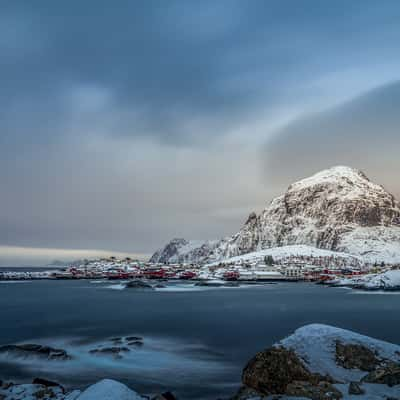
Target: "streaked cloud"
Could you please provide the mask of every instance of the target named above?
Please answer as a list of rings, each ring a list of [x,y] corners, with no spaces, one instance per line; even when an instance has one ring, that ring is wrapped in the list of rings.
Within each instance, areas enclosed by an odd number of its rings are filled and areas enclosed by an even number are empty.
[[[232,0],[208,1],[176,0],[120,1],[117,6],[101,0],[58,2],[47,0],[38,3],[17,0],[0,5],[0,181],[2,196],[0,206],[0,244],[46,248],[101,248],[119,251],[150,252],[175,235],[196,239],[220,237],[235,231],[251,210],[260,208],[295,177],[332,164],[346,163],[360,167],[398,193],[396,178],[387,172],[398,166],[392,147],[383,143],[396,143],[394,109],[398,104],[398,96],[382,102],[376,97],[379,106],[357,107],[350,101],[362,93],[399,79],[400,61],[398,56],[400,5],[397,1],[385,1],[385,7],[375,1],[338,1],[327,4],[314,0],[300,2],[255,0],[250,2]],[[329,145],[330,152],[319,151],[319,146]]]

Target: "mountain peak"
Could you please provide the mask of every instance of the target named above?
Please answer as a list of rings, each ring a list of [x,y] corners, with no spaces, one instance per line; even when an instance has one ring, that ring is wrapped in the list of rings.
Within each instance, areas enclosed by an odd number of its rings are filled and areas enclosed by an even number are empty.
[[[366,175],[362,171],[346,166],[335,166],[328,169],[323,170],[309,177],[302,179],[295,183],[290,186],[291,188],[295,188],[299,189],[311,186],[333,182],[336,182],[341,180],[348,183],[370,183],[370,182]]]
[[[394,197],[381,186],[370,181],[362,171],[346,166],[335,166],[292,184],[285,193],[272,201],[259,215],[252,213],[240,231],[232,236],[211,245],[204,245],[201,249],[185,251],[192,246],[184,246],[185,259],[190,259],[194,261],[219,260],[269,248],[294,245],[306,245],[328,250],[347,252],[351,254],[364,256],[374,260],[382,260],[384,251],[388,250],[391,259],[400,259],[400,207]]]

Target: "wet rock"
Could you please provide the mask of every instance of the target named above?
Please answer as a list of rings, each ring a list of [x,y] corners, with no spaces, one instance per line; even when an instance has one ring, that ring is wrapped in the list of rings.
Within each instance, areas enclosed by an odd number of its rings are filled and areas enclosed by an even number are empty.
[[[391,386],[400,385],[400,364],[392,362],[387,362],[387,363],[377,368],[371,372],[362,379],[363,382],[371,383],[384,384]]]
[[[310,382],[304,381],[295,381],[288,384],[285,394],[289,396],[302,397],[308,398],[314,400],[337,400],[342,398],[341,392],[334,387],[331,383],[323,381],[318,383],[316,385]]]
[[[120,353],[124,352],[128,352],[131,350],[127,347],[114,346],[112,347],[107,347],[95,349],[90,350],[89,353],[92,354],[98,354],[111,355],[117,358],[121,358],[121,354]]]
[[[336,341],[336,363],[346,369],[357,369],[368,372],[372,371],[379,365],[380,361],[376,356],[374,352],[368,348],[362,345],[358,344],[344,344],[339,341]]]
[[[177,399],[172,392],[167,391],[154,397],[152,400],[177,400]]]
[[[349,395],[362,395],[366,393],[359,383],[355,382],[350,382],[348,392]]]
[[[60,388],[63,393],[65,393],[65,390],[63,386],[56,382],[51,381],[46,379],[40,378],[34,378],[32,382],[32,384],[43,385],[41,386],[50,387],[56,387]]]
[[[242,380],[243,384],[263,394],[282,394],[286,393],[286,389],[289,384],[295,381],[309,381],[313,380],[313,376],[305,367],[294,352],[281,347],[277,348],[271,348],[257,354],[246,366],[243,371]]]
[[[12,355],[23,357],[34,356],[51,360],[68,360],[72,358],[65,350],[61,349],[54,348],[37,344],[23,344],[21,345],[8,345],[0,346],[0,353],[8,353]]]
[[[253,389],[245,386],[242,386],[236,394],[235,396],[230,399],[231,400],[248,400],[262,399],[266,398]]]
[[[127,345],[130,346],[140,347],[143,346],[143,342],[141,341],[130,341],[132,342],[128,342]]]
[[[52,391],[52,389],[48,387],[44,387],[33,393],[34,398],[35,398],[38,400],[42,400],[47,399],[56,398],[56,394]]]
[[[127,341],[143,341],[143,338],[142,337],[134,336],[129,336],[124,339]]]
[[[200,281],[195,283],[195,286],[206,287],[220,287],[224,286],[224,283],[219,282],[205,281]]]
[[[133,280],[126,283],[126,288],[141,289],[148,289],[153,290],[153,286],[148,283],[141,280]]]

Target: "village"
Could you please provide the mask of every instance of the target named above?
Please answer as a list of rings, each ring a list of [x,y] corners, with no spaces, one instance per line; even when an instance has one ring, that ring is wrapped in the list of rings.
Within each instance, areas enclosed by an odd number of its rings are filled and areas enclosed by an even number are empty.
[[[171,263],[166,264],[141,261],[129,258],[119,259],[112,257],[93,260],[83,260],[62,268],[49,267],[46,271],[15,271],[0,272],[0,280],[35,280],[39,279],[56,280],[81,279],[101,280],[131,280],[135,279],[152,280],[183,280],[209,282],[224,281],[253,282],[294,282],[305,281],[321,283],[333,281],[343,278],[349,278],[372,274],[378,274],[398,267],[382,263],[367,264],[358,259],[352,259],[350,263],[348,258],[343,257],[323,256],[313,257],[302,255],[288,255],[275,259],[270,255],[253,258],[249,260],[244,259],[203,265],[197,264]]]

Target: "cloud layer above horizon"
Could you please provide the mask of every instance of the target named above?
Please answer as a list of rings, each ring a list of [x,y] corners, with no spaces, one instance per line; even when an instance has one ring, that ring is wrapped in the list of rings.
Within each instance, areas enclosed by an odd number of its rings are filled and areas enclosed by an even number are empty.
[[[400,167],[397,160],[400,92],[399,84],[400,58],[398,54],[400,5],[397,1],[362,1],[329,3],[317,1],[176,1],[121,1],[114,5],[104,1],[34,2],[16,0],[0,5],[0,152],[0,181],[2,192],[0,207],[0,245],[51,248],[100,248],[117,251],[149,253],[174,236],[196,239],[221,237],[237,230],[250,211],[257,210],[297,178],[336,164],[348,164],[362,169],[399,196],[400,190],[394,171]]]

